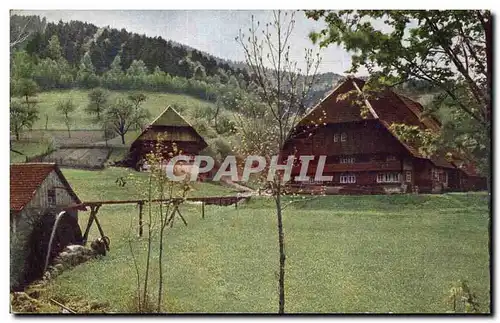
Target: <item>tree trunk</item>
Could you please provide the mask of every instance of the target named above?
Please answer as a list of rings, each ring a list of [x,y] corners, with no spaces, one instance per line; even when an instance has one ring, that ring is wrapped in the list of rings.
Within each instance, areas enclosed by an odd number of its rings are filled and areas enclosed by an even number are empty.
[[[123,144],[125,144],[125,141],[124,134],[120,134],[121,138],[122,145]]]
[[[276,184],[278,185],[275,202],[276,202],[277,220],[278,224],[279,256],[279,314],[283,314],[285,306],[285,292],[284,288],[285,272],[285,262],[286,258],[284,246],[284,237],[282,217],[281,197],[281,193],[280,184]]]
[[[70,126],[69,128],[69,126],[67,127],[68,133],[68,137],[71,138]]]

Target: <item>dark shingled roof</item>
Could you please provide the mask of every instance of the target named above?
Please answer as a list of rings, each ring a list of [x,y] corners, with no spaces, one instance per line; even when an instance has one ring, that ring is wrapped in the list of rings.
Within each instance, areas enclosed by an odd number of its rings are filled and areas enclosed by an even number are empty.
[[[36,192],[47,176],[54,170],[60,178],[63,184],[67,189],[68,193],[74,198],[76,203],[80,204],[81,202],[67,181],[57,165],[54,163],[22,163],[18,164],[10,164],[10,207],[11,211],[21,211],[26,205],[35,195]]]
[[[420,154],[418,148],[408,143],[401,141],[395,133],[389,127],[394,123],[401,123],[435,131],[440,131],[440,122],[433,118],[423,116],[423,107],[418,103],[404,96],[398,94],[390,90],[384,90],[375,97],[369,98],[365,103],[370,113],[365,119],[377,119],[408,151],[414,157],[426,159],[430,160],[435,166],[447,168],[456,168],[442,156],[433,156],[429,158]],[[349,78],[340,84],[318,104],[310,110],[298,124],[299,127],[310,128],[320,125],[325,125],[329,123],[341,123],[359,121],[363,120],[360,114],[360,105],[355,103],[352,97],[343,98],[342,95],[351,91],[361,91],[366,81],[355,78]]]

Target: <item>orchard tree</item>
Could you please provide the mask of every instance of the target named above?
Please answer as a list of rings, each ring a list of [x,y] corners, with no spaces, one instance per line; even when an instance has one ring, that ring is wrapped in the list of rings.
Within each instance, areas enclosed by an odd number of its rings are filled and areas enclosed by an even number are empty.
[[[20,78],[22,79],[12,80],[11,87],[12,85],[11,95],[23,98],[23,103],[27,106],[32,106],[36,105],[36,100],[32,99],[32,97],[36,96],[39,91],[39,88],[36,82],[31,79],[25,78]]]
[[[128,99],[133,105],[136,111],[140,109],[141,108],[141,104],[147,99],[146,95],[140,92],[136,92],[128,95]],[[142,125],[141,123],[137,123],[134,127],[136,128],[134,129],[140,129]],[[144,110],[144,111],[147,115],[148,118],[149,116],[149,114],[147,110]]]
[[[89,102],[85,110],[91,115],[95,115],[97,121],[101,121],[101,117],[106,107],[108,100],[109,96],[109,92],[107,90],[100,88],[94,88],[88,93]]]
[[[65,124],[67,128],[68,132],[68,135],[71,139],[71,134],[70,130],[72,119],[72,114],[75,112],[76,108],[71,99],[67,99],[67,100],[60,101],[58,102],[56,107],[57,111],[63,115]]]
[[[258,94],[263,105],[264,109],[257,113],[254,123],[266,124],[267,135],[259,138],[260,146],[268,163],[272,156],[278,154],[283,146],[287,137],[298,121],[304,109],[305,100],[310,90],[316,74],[319,63],[319,55],[313,55],[312,50],[306,50],[305,59],[305,70],[300,69],[296,62],[291,60],[291,37],[295,24],[295,13],[273,11],[273,21],[262,26],[252,18],[248,36],[240,31],[236,39],[243,49],[254,89]],[[279,257],[278,294],[279,301],[278,312],[283,314],[285,310],[285,236],[283,228],[283,210],[282,195],[284,191],[283,182],[280,176],[276,175],[271,179],[266,180],[271,189],[276,209]],[[250,131],[241,132],[243,146],[242,155],[256,155],[244,144],[253,141],[253,129],[246,129]],[[246,128],[243,124],[240,129]]]
[[[11,131],[13,131],[17,141],[20,139],[20,134],[26,129],[30,129],[33,125],[38,119],[38,110],[35,105],[27,105],[21,102],[11,100],[10,105],[10,125]]]
[[[439,91],[433,103],[427,108],[428,112],[438,109],[446,109],[447,120],[443,127],[440,140],[427,141],[433,144],[438,143],[442,147],[447,146],[460,154],[459,158],[467,160],[475,160],[483,174],[490,176],[489,162],[491,139],[491,129],[492,51],[493,45],[491,12],[483,10],[347,10],[335,11],[315,10],[306,12],[307,17],[317,20],[325,20],[325,29],[310,34],[311,39],[322,47],[326,47],[331,44],[340,45],[353,54],[351,66],[347,73],[357,73],[363,66],[370,74],[370,78],[361,95],[369,95],[383,88],[415,80],[424,81]],[[426,136],[405,125],[394,124],[402,133],[413,134],[422,138]],[[385,28],[376,28],[376,23],[383,23]]]
[[[136,109],[130,101],[123,98],[117,98],[114,103],[110,105],[106,111],[105,116],[104,122],[111,127],[114,132],[121,137],[122,144],[125,144],[125,135],[131,128],[133,126],[137,124],[143,124],[145,120],[147,120],[148,115],[146,111],[141,108]]]

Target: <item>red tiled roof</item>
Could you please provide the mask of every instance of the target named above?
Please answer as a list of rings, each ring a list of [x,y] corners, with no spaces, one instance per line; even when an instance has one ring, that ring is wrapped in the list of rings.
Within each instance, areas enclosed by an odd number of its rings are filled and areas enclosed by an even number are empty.
[[[10,209],[14,211],[21,211],[34,196],[37,190],[52,170],[56,172],[67,189],[70,195],[71,195],[79,205],[81,202],[74,192],[56,164],[54,163],[24,163],[20,164],[10,164]]]

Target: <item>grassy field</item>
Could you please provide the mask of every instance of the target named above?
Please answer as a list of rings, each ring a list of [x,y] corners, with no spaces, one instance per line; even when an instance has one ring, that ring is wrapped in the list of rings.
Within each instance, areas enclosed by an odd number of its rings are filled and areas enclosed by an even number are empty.
[[[33,127],[35,129],[44,129],[46,120],[44,115],[48,115],[48,129],[53,130],[65,130],[66,126],[64,122],[64,117],[57,112],[56,105],[59,100],[72,99],[77,108],[74,114],[74,123],[72,128],[77,129],[101,129],[84,110],[88,103],[88,90],[73,89],[75,90],[53,91],[40,93],[37,97],[40,114],[40,118]],[[151,92],[144,92],[148,99],[143,103],[143,107],[150,111],[153,119],[157,116],[169,105],[175,104],[192,109],[198,107],[211,106],[211,103],[184,95],[178,94]],[[126,96],[129,92],[111,91],[110,102],[117,96],[122,95]]]
[[[114,167],[110,167],[102,170],[94,171],[67,168],[62,170],[64,175],[71,185],[75,192],[82,201],[111,200],[119,200],[147,198],[147,185],[148,173],[138,172],[128,168]],[[193,197],[204,196],[224,196],[237,194],[234,190],[220,185],[208,183],[196,182],[191,183],[192,189],[188,195]],[[120,178],[126,182],[125,186],[120,186],[115,181]]]
[[[487,194],[463,194],[382,196],[327,196],[293,202],[284,210],[284,224],[287,256],[286,287],[286,312],[349,313],[353,312],[442,313],[452,309],[444,301],[454,281],[465,279],[478,296],[482,311],[489,312],[489,294],[488,213]],[[164,269],[166,273],[164,307],[170,312],[277,312],[277,258],[276,226],[272,199],[255,198],[237,209],[233,207],[207,207],[205,219],[201,219],[199,205],[184,205],[182,211],[188,222],[187,228],[178,221],[165,235]],[[104,206],[100,212],[100,221],[111,242],[111,252],[104,258],[84,264],[64,273],[52,282],[40,297],[47,299],[51,297],[76,308],[85,303],[100,304],[100,310],[111,312],[129,312],[135,284],[134,270],[129,244],[129,239],[141,265],[145,262],[146,238],[137,238],[137,211],[135,206]],[[74,171],[64,170],[79,194],[93,198],[102,188],[88,177],[88,185],[78,181],[89,175]],[[153,251],[152,285],[157,279],[157,243]],[[81,213],[80,222],[86,224],[87,214]],[[94,228],[91,234],[95,238],[98,231]]]

